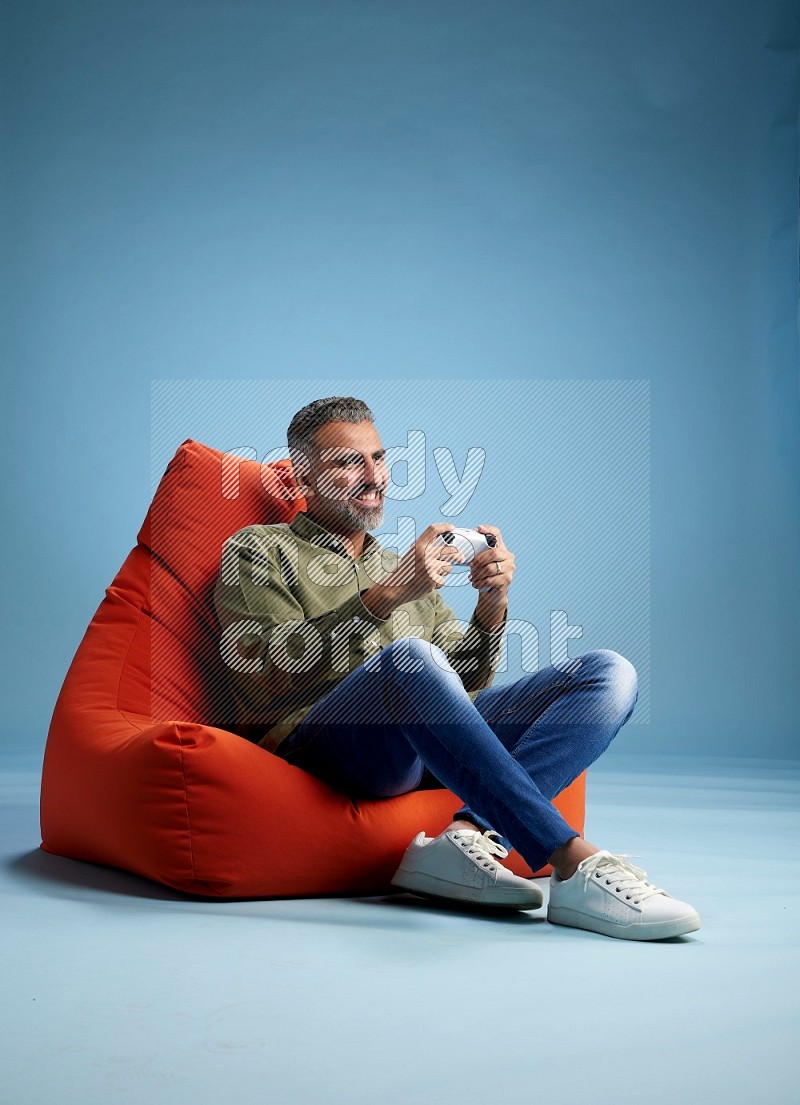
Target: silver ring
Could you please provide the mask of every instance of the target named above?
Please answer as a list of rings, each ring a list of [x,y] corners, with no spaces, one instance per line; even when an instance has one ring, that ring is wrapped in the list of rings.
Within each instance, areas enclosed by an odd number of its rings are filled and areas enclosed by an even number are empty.
[[[501,571],[499,562],[494,562],[496,567],[496,574],[501,574]]]

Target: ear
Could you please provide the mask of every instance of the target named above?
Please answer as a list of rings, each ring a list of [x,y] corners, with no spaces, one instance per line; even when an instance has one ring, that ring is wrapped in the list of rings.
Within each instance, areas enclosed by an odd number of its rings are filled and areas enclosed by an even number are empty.
[[[298,494],[303,496],[307,501],[316,494],[316,490],[311,486],[311,482],[308,480],[309,472],[308,467],[304,466],[302,470],[297,466],[292,464],[292,472]]]
[[[315,488],[311,487],[308,479],[311,468],[311,464],[305,453],[296,450],[292,451],[290,448],[291,465],[292,473],[298,492],[307,500],[316,494]]]
[[[307,502],[319,494],[316,488],[316,479],[310,472],[307,467],[301,474],[301,478],[298,482],[298,486],[302,488],[304,497]]]

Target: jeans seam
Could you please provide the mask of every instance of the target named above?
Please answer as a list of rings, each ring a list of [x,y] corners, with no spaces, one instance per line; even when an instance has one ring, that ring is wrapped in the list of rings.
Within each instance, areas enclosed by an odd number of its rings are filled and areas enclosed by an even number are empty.
[[[538,698],[544,695],[555,688],[560,688],[566,686],[569,680],[565,680],[557,683],[551,683],[548,687],[539,689],[532,695],[513,706],[501,711],[493,716],[486,718],[487,724],[491,724],[501,718],[514,713],[527,706]]]
[[[513,707],[508,708],[495,715],[490,719],[486,719],[488,724],[498,720],[523,708],[551,690],[565,687],[572,681],[568,678],[555,683],[551,683],[548,687],[539,690]],[[527,735],[524,739],[520,740],[510,753],[513,759],[518,760],[518,755],[528,742],[529,738]]]
[[[291,762],[290,758],[303,751],[313,744],[318,734],[312,733],[299,743],[296,744],[286,752],[281,754],[276,748],[276,754],[287,762]],[[285,739],[289,740],[288,735]]]

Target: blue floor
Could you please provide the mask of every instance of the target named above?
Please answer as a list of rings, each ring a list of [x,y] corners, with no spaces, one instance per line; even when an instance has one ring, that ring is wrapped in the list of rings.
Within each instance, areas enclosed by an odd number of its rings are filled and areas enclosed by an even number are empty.
[[[800,906],[798,861],[800,765],[790,762],[608,758],[589,773],[586,837],[604,848],[636,854],[651,880],[696,906],[704,924],[699,933],[665,942],[633,943],[549,925],[542,911],[499,917],[478,916],[410,897],[198,903],[124,873],[46,855],[38,850],[38,765],[32,757],[8,755],[0,773],[4,950],[0,1100],[9,1105],[107,1105],[111,1101],[160,1105],[233,1101],[240,1105],[302,1105],[306,1103],[495,1105],[500,1102],[683,1105],[789,1104],[800,1099],[797,1074]],[[266,830],[265,848],[290,848],[275,824]]]

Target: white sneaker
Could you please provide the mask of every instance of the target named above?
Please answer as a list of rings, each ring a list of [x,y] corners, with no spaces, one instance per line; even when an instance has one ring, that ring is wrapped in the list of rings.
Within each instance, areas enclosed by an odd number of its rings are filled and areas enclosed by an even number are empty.
[[[554,870],[550,879],[550,895],[547,918],[550,922],[589,930],[613,937],[636,940],[656,940],[688,933],[700,929],[700,917],[693,907],[646,881],[646,872],[628,862],[626,856],[599,851],[581,862],[571,878],[563,881]]]
[[[482,833],[476,830],[450,830],[432,839],[421,832],[412,840],[392,880],[392,885],[418,894],[480,905],[522,909],[535,909],[543,904],[543,893],[533,880],[515,875],[492,857],[506,858],[508,851],[495,838],[500,835],[492,830]]]

